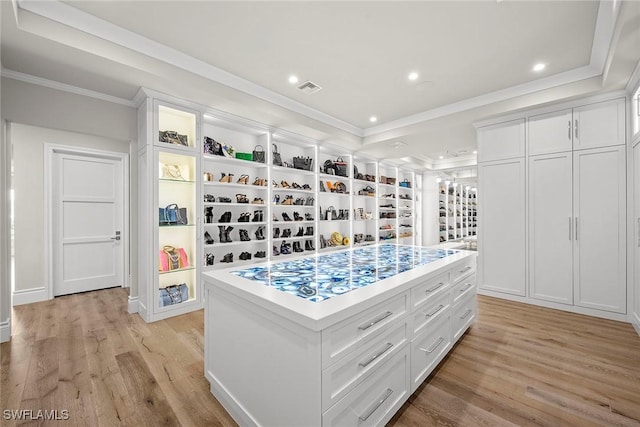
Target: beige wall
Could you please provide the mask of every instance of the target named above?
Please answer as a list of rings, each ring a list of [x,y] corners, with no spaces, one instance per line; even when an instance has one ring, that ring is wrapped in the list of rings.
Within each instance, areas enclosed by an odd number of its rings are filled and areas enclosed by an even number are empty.
[[[137,161],[137,116],[134,108],[9,79],[2,77],[2,118],[8,122],[7,139],[13,150],[14,173],[12,183],[15,193],[15,291],[44,287],[45,283],[44,258],[44,143],[50,143],[125,153],[129,154],[130,172],[130,259],[131,295],[137,295],[136,276],[137,243],[135,237],[137,233]]]

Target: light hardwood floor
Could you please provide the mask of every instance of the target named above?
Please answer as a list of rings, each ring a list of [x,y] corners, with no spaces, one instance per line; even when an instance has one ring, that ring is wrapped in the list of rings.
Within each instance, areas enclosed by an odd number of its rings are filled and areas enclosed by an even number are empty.
[[[12,341],[1,345],[1,409],[68,409],[70,421],[58,421],[60,425],[112,426],[119,425],[142,426],[178,425],[189,426],[228,426],[236,425],[211,394],[203,372],[203,311],[149,324],[126,312],[127,294],[124,289],[112,289],[56,298],[52,301],[17,307],[14,311],[14,333]],[[510,425],[563,426],[640,426],[640,338],[630,325],[479,296],[479,313],[476,323],[436,371],[409,400],[389,424],[397,426],[504,426]],[[2,419],[2,426],[21,424]]]

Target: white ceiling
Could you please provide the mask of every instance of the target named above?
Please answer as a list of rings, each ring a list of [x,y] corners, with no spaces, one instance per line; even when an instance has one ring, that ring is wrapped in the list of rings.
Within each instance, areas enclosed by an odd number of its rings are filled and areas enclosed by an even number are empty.
[[[640,2],[623,2],[617,22],[612,1],[419,1],[287,2],[94,1],[40,2],[20,1],[21,8],[15,11],[8,2],[2,2],[2,64],[4,68],[131,100],[141,85],[321,139],[354,146],[375,156],[402,157],[408,152],[419,163],[474,150],[476,144],[471,122],[510,109],[623,87],[640,58]],[[324,88],[313,95],[303,94],[286,81],[291,72]],[[536,61],[549,64],[542,73],[533,73],[531,68]],[[415,83],[406,78],[411,70],[421,75]],[[407,148],[395,149],[393,142],[403,140]],[[369,122],[370,115],[379,117],[375,125]]]

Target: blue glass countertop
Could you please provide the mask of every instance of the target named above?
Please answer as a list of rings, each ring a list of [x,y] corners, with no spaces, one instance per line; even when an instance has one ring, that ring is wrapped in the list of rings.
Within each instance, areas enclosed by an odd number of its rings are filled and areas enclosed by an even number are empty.
[[[460,252],[456,250],[430,249],[421,247],[384,244],[323,255],[279,262],[273,262],[269,265],[253,267],[232,271],[232,274],[255,281],[287,293],[315,302],[319,302],[369,285],[396,275]]]

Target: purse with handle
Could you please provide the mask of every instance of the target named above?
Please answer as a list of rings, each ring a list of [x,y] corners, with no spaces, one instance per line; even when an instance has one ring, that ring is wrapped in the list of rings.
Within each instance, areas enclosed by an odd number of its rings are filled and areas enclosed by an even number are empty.
[[[252,153],[252,160],[255,162],[265,163],[266,161],[265,153],[264,148],[260,145],[256,145],[253,150]]]
[[[276,144],[273,144],[273,154],[272,152],[273,158],[273,165],[279,166],[283,166],[281,155],[278,150],[278,148]]]
[[[171,285],[164,288],[159,288],[159,305],[162,306],[172,305],[176,304],[181,303],[189,299],[189,291],[185,282],[181,284]]]
[[[171,204],[163,208],[159,208],[159,226],[178,225],[188,225],[187,212],[187,208],[181,208],[176,204]]]
[[[159,271],[166,272],[184,268],[187,268],[189,265],[187,254],[183,248],[176,248],[169,245],[165,245],[159,252]]]

